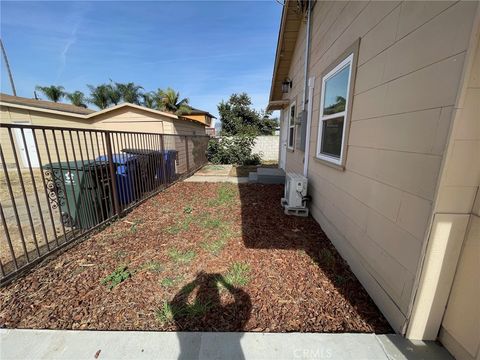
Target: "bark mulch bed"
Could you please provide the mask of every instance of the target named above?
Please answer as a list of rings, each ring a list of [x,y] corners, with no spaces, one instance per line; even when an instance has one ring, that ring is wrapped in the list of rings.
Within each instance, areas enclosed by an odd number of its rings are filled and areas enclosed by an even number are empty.
[[[302,332],[391,332],[389,325],[313,218],[298,218],[284,215],[280,203],[283,186],[254,184],[178,183],[135,209],[124,218],[20,279],[0,290],[0,327],[14,328],[86,329],[119,330],[154,330]]]

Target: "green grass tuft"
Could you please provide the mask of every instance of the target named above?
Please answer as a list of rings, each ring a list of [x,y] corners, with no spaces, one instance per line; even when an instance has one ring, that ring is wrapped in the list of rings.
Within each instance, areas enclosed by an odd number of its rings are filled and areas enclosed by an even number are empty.
[[[244,286],[248,284],[250,280],[249,275],[250,271],[250,267],[247,263],[234,262],[230,267],[224,278],[225,278],[225,282],[233,286]]]
[[[211,306],[210,302],[202,302],[197,299],[192,305],[188,304],[181,306],[174,305],[166,301],[164,301],[161,307],[156,311],[155,316],[158,321],[163,324],[168,323],[172,323],[176,317],[192,317],[203,316],[208,310]]]
[[[162,271],[163,269],[163,268],[160,262],[152,260],[143,264],[141,268],[148,271],[155,272],[157,273]]]
[[[236,194],[236,189],[235,185],[226,183],[222,183],[219,188],[218,190],[217,197],[214,199],[209,200],[208,205],[211,206],[220,206],[225,205],[231,203],[235,200]]]
[[[168,252],[168,255],[174,262],[179,263],[188,263],[193,260],[193,259],[196,255],[196,253],[192,250],[185,251],[183,252],[175,248],[171,248]]]
[[[215,256],[218,256],[221,251],[222,251],[226,244],[226,240],[214,240],[216,241],[207,242],[203,242],[201,245],[204,250]]]
[[[101,284],[107,286],[110,290],[112,289],[122,282],[126,280],[132,276],[132,273],[131,273],[126,265],[122,265],[109,275],[103,279],[101,280]]]
[[[174,318],[176,314],[173,307],[169,302],[165,301],[164,301],[162,306],[156,311],[155,316],[158,321],[163,324],[173,322]]]

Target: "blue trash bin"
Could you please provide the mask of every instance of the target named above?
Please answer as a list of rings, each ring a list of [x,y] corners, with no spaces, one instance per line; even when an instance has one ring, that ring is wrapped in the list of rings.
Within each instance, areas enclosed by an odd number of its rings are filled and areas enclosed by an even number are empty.
[[[140,190],[141,172],[139,167],[138,156],[129,154],[113,154],[112,157],[115,167],[116,181],[116,189],[119,201],[123,205],[127,205],[139,199],[141,192]],[[108,162],[108,156],[100,156],[95,161]]]
[[[145,172],[150,180],[146,183],[157,185],[162,184],[167,184],[173,182],[176,178],[176,168],[177,150],[164,150],[162,155],[162,151],[146,149],[122,149],[122,152],[129,155],[133,155],[141,157],[148,157],[148,168]],[[155,168],[154,172],[149,170]],[[153,179],[149,178],[153,175]],[[165,166],[165,174],[164,171],[164,164]]]
[[[176,167],[177,151],[175,150],[165,150],[164,152],[165,170],[165,179],[167,183],[170,183],[174,181],[176,177]]]

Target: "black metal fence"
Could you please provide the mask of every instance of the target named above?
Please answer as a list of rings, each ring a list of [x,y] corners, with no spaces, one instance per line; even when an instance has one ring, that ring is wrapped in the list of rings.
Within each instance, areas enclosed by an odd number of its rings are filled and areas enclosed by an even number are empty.
[[[206,163],[208,136],[182,135],[82,129],[11,124],[0,124],[0,214],[3,231],[0,246],[0,284],[4,285],[25,270],[67,245],[79,239],[125,213],[143,201],[175,182],[188,176]]]

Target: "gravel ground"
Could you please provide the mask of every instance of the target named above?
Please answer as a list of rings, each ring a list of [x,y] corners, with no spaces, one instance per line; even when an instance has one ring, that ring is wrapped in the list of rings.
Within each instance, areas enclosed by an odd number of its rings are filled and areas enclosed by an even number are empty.
[[[15,328],[138,330],[309,332],[391,332],[389,325],[315,221],[311,219],[285,216],[279,202],[283,186],[254,184],[178,183],[141,205],[121,220],[6,287],[0,290],[0,327]]]

